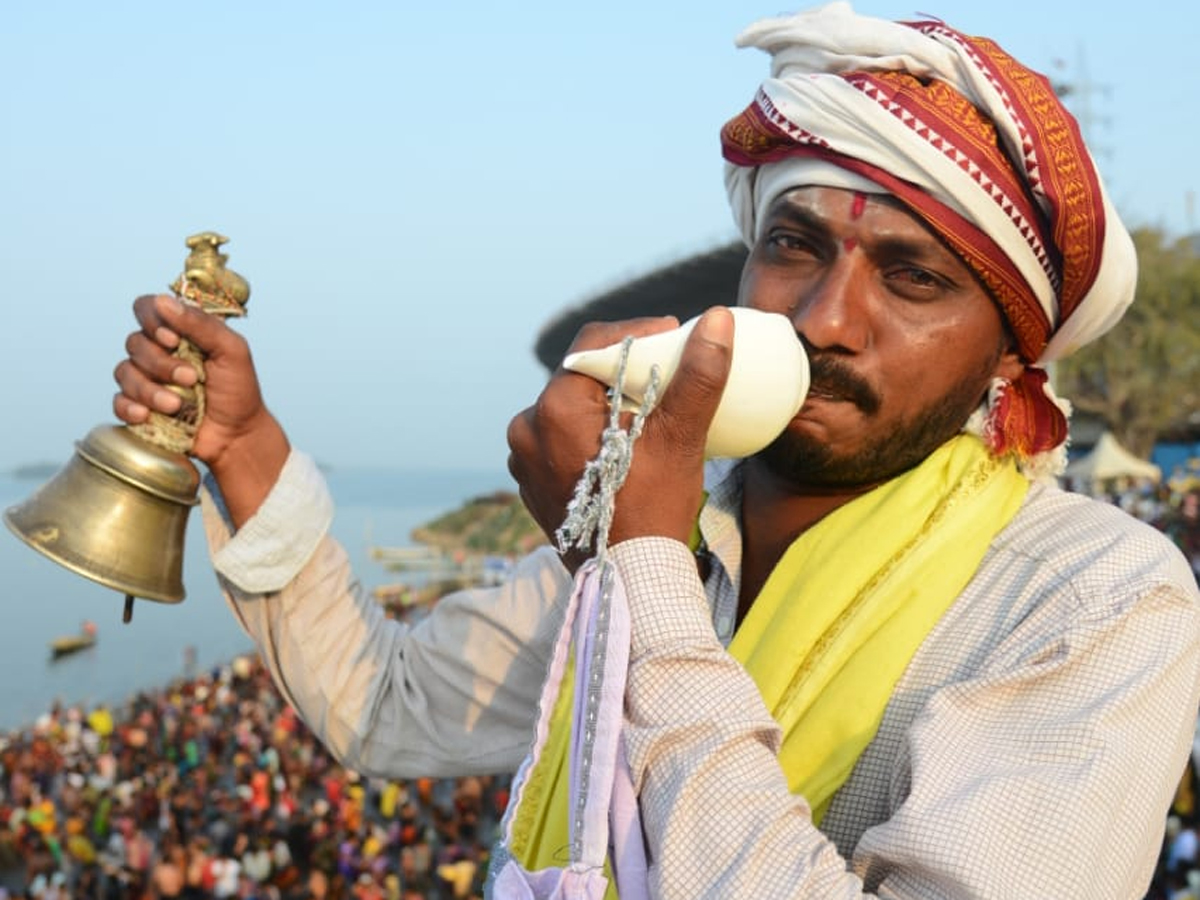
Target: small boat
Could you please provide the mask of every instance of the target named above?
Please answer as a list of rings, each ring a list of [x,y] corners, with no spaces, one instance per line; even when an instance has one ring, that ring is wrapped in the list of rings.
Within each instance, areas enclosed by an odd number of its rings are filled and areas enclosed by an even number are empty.
[[[51,659],[58,659],[78,652],[94,645],[97,637],[97,629],[95,624],[89,621],[84,621],[79,634],[61,636],[49,641]]]

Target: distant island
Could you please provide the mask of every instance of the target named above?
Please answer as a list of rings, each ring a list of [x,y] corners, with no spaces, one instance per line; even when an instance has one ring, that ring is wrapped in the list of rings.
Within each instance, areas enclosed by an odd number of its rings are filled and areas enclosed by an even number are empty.
[[[10,470],[7,474],[16,479],[23,480],[44,480],[56,474],[62,466],[58,463],[44,462],[37,462],[20,465]]]
[[[414,529],[411,536],[414,541],[443,552],[505,556],[524,555],[539,545],[547,542],[544,534],[528,512],[517,494],[507,491],[497,491],[493,493],[471,499],[460,507]]]

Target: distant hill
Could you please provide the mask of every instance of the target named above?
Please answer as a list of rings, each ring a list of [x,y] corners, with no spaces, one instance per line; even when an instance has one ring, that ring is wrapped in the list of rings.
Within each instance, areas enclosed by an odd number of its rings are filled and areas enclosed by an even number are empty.
[[[397,617],[408,617],[414,609],[420,614],[448,592],[481,584],[495,584],[504,577],[504,569],[490,566],[488,558],[523,556],[547,540],[516,494],[508,491],[494,491],[469,500],[459,507],[415,528],[411,534],[412,540],[426,548],[427,554],[416,548],[373,548],[372,555],[390,570],[404,572],[417,576],[415,581],[407,579],[374,588],[372,592],[378,602]]]
[[[507,491],[498,491],[468,500],[460,507],[414,529],[412,539],[419,543],[451,553],[460,551],[473,554],[502,555],[523,555],[541,544],[547,543],[547,539],[525,508],[518,495]]]

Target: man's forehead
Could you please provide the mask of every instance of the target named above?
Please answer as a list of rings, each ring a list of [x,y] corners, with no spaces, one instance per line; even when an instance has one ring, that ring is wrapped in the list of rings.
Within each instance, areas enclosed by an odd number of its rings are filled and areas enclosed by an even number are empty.
[[[833,229],[853,225],[860,219],[869,219],[874,235],[880,239],[900,239],[913,244],[926,244],[944,251],[960,262],[962,258],[924,218],[894,195],[884,191],[865,192],[856,189],[814,185],[805,185],[787,189],[769,204],[763,222],[792,220],[812,227]]]
[[[839,213],[863,209],[869,205],[896,210],[925,228],[925,223],[900,200],[886,191],[866,192],[855,189],[817,185],[798,185],[780,193],[769,205],[767,214],[784,214],[795,211],[805,211]]]

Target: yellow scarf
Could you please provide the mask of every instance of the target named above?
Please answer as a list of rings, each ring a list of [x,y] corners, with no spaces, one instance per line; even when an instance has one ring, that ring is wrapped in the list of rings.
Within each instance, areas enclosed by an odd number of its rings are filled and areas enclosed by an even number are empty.
[[[797,538],[778,562],[728,648],[753,678],[784,735],[779,760],[792,791],[806,798],[818,823],[877,730],[894,687],[923,640],[972,578],[992,539],[1014,517],[1030,485],[1010,461],[992,458],[977,438],[962,435],[945,444],[914,469],[839,508]],[[567,753],[571,728],[570,682],[564,681],[540,764],[530,776],[526,795],[513,826],[513,854],[530,871],[563,864],[567,839]]]

